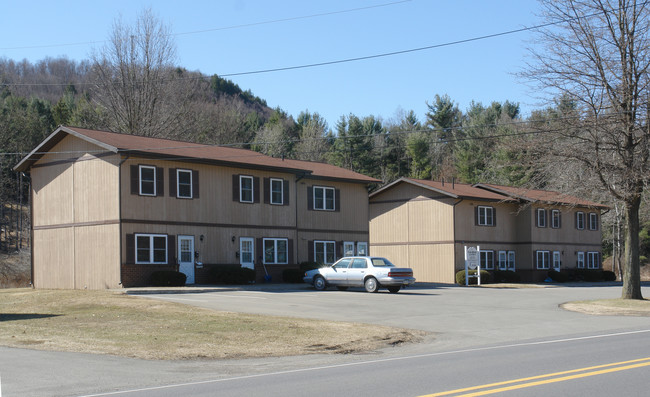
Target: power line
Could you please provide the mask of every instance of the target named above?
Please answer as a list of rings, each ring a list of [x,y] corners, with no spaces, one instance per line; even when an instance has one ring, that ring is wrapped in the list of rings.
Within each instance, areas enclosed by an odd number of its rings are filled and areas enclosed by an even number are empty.
[[[204,29],[200,30],[176,33],[169,34],[169,36],[178,36],[198,34],[217,31],[238,29],[256,26],[280,23],[304,19],[316,18],[326,16],[362,11],[377,8],[390,6],[413,1],[411,0],[400,0],[392,2],[362,7],[321,13],[264,21],[235,25]],[[58,44],[42,45],[7,47],[0,47],[0,50],[11,50],[28,49],[49,48],[87,45],[104,43],[108,40],[100,40],[98,41],[93,41]]]

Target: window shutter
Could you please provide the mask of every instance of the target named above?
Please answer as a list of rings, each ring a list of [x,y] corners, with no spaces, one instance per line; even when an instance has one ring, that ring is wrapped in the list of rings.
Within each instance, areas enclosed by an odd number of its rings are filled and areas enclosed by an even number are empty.
[[[176,170],[175,168],[170,168],[169,171],[169,194],[172,198],[177,196],[177,192],[176,190],[177,186],[176,177],[177,177]]]
[[[156,196],[164,196],[164,168],[160,167],[156,167]]]
[[[312,210],[314,209],[313,198],[313,186],[307,186],[307,192],[308,210]]]
[[[308,261],[314,261],[314,240],[309,240],[308,243]]]
[[[126,251],[125,262],[128,264],[134,264],[135,262],[135,235],[133,234],[126,234]]]
[[[283,180],[283,205],[288,206],[290,202],[289,183],[289,181],[287,180]]]
[[[260,265],[263,263],[264,254],[263,247],[263,238],[256,238],[256,241],[255,252],[257,255],[257,259],[256,261],[254,257],[255,264]]]
[[[235,174],[232,177],[232,185],[233,197],[233,201],[238,201],[240,200],[239,183],[239,175]]]
[[[338,259],[344,256],[343,253],[343,241],[337,241],[335,244],[335,259]]]
[[[131,194],[138,195],[139,193],[139,167],[136,165],[132,165],[130,166],[130,170],[131,176],[130,174],[131,184]]]
[[[192,173],[192,194],[193,198],[199,198],[199,171],[197,170],[193,170]]]
[[[492,226],[496,227],[497,223],[497,212],[495,207],[492,207]]]
[[[270,194],[271,196],[270,187],[270,178],[265,177],[264,179],[263,177],[264,197],[264,202],[265,204],[269,204],[270,202]]]
[[[341,205],[340,204],[341,198],[340,189],[335,189],[335,210],[336,212],[340,212]]]
[[[260,178],[258,177],[253,177],[253,202],[256,203],[260,203]]]
[[[578,226],[578,214],[579,216],[578,212],[576,212],[574,217],[575,223],[574,221],[575,227],[575,229],[579,229]]]
[[[293,245],[293,239],[288,239],[288,245],[287,243],[288,251],[288,264],[294,264]]]
[[[168,235],[167,240],[167,263],[170,265],[176,265],[178,262],[176,258],[176,253],[175,236],[173,235]]]
[[[558,227],[561,228],[562,226],[562,215],[560,211],[558,214]]]
[[[475,226],[478,226],[479,224],[479,206],[475,206],[474,210],[475,220]]]

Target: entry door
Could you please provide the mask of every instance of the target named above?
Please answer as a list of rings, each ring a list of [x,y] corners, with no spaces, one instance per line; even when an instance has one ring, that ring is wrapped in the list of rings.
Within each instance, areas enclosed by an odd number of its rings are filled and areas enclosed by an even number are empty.
[[[178,236],[178,249],[179,267],[179,271],[187,276],[186,284],[195,284],[195,279],[194,248],[194,236]]]
[[[247,268],[254,269],[254,238],[240,238],[240,265]]]

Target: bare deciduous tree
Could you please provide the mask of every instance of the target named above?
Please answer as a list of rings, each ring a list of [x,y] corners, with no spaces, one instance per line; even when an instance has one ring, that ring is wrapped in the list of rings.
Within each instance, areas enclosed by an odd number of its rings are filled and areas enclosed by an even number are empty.
[[[643,192],[650,178],[650,135],[648,93],[650,58],[650,5],[632,0],[541,0],[546,21],[553,24],[540,31],[539,43],[544,44],[543,48],[531,50],[534,60],[523,74],[552,95],[575,102],[575,111],[557,122],[530,147],[532,154],[548,164],[560,162],[564,170],[584,171],[590,175],[583,181],[593,189],[601,189],[609,193],[612,200],[623,203],[626,224],[622,298],[641,299],[639,251],[639,213]]]
[[[144,136],[167,136],[166,131],[178,132],[182,128],[183,116],[187,110],[192,91],[192,85],[183,80],[186,73],[175,66],[176,50],[169,27],[162,23],[148,8],[142,12],[133,26],[125,25],[120,17],[115,22],[108,42],[100,51],[92,55],[93,69],[96,76],[96,84],[93,91],[93,99],[106,108],[109,115],[109,128],[119,131]]]

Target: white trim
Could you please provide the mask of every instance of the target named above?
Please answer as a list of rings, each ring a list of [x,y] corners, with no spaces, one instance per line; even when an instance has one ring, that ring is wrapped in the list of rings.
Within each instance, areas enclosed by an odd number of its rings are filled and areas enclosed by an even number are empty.
[[[583,252],[577,252],[577,260],[576,267],[579,269],[584,269],[585,267],[585,253]]]
[[[262,247],[263,251],[262,255],[264,264],[288,264],[289,251],[288,242],[288,238],[263,238]],[[282,262],[278,261],[278,241],[284,241],[286,249],[286,261]],[[266,241],[273,241],[273,261],[266,261]]]
[[[156,180],[157,182],[156,167],[154,166],[142,165],[138,165],[138,177],[139,195],[148,196],[156,196],[157,191]],[[145,169],[152,169],[153,171],[153,193],[144,193],[142,187],[143,182],[142,175],[142,170]]]
[[[336,260],[336,242],[328,240],[315,240],[313,250],[314,248],[314,262],[328,264],[333,264]],[[317,248],[316,248],[318,244],[323,244],[323,261],[319,262],[317,255]],[[331,254],[333,259],[332,261],[327,261],[328,254]]]
[[[552,262],[553,269],[557,271],[560,271],[561,267],[561,252],[557,251],[553,251]]]
[[[535,250],[536,262],[536,269],[542,270],[546,270],[550,269],[550,251],[546,250],[537,250],[536,252]],[[540,254],[542,259],[540,264]]]
[[[481,269],[488,270],[493,270],[494,268],[494,250],[480,250],[479,253],[479,262],[481,265]],[[492,259],[489,262],[488,259]]]
[[[168,236],[164,234],[156,234],[136,233],[134,237],[136,242],[134,243],[135,249],[135,264],[168,264]],[[138,261],[138,237],[149,237],[149,261]],[[156,262],[154,259],[154,239],[157,237],[163,237],[165,241],[165,256],[164,261],[160,261]]]
[[[255,249],[254,238],[248,237],[240,237],[239,246],[239,251],[240,265],[243,267],[247,267],[253,269],[254,267],[255,253]],[[243,245],[244,241],[250,243],[250,261],[244,261],[244,252]]]
[[[599,258],[600,260],[600,254],[599,252],[595,252],[591,251],[593,252],[587,252],[587,268],[590,269],[599,269],[600,267]]]
[[[343,244],[343,256],[354,256],[355,254],[355,243],[352,241],[344,241]]]
[[[192,199],[193,197],[193,174],[192,170],[186,169],[177,169],[176,172],[176,197],[179,198]],[[190,179],[189,187],[190,191],[189,196],[181,196],[180,191],[180,173],[189,173]]]
[[[479,205],[477,211],[478,211],[477,216],[477,222],[478,226],[494,226],[494,207],[488,206],[483,206]],[[483,224],[481,221],[481,210],[485,210],[483,216]],[[488,211],[486,210],[489,210],[489,218],[490,222],[488,222]]]
[[[240,175],[239,178],[239,201],[243,203],[253,203],[255,195],[254,194],[254,177],[252,176],[244,175]],[[243,186],[242,182],[245,178],[246,179],[250,180],[251,188],[250,187],[251,196],[250,201],[248,200],[244,200],[243,197]]]
[[[537,208],[536,211],[537,227],[542,228],[546,228],[547,226],[547,213],[546,209]]]
[[[514,251],[508,251],[507,254],[508,255],[507,262],[507,269],[510,270],[515,271],[516,267],[516,252]]]
[[[370,255],[369,254],[368,247],[368,243],[366,242],[357,242],[357,255],[364,256]],[[366,248],[363,250],[360,248],[362,247]]]
[[[314,210],[327,211],[335,211],[336,207],[336,189],[332,187],[320,186],[313,186],[313,199],[312,204]],[[316,191],[318,189],[322,189],[322,200],[323,204],[322,208],[317,208],[316,204],[316,200],[317,196]],[[328,208],[326,199],[327,195],[326,193],[328,190],[332,190],[332,208]]]
[[[186,275],[186,284],[195,284],[195,267],[196,263],[195,252],[195,240],[193,235],[177,235],[177,257],[178,271]],[[190,261],[182,261],[182,243],[184,240],[191,241],[190,252]]]
[[[283,205],[284,203],[284,181],[283,179],[275,178],[270,178],[269,185],[269,203],[273,205]],[[273,199],[273,182],[279,182],[280,184],[280,202],[274,202]]]
[[[551,212],[551,228],[557,229],[561,228],[561,211],[556,209],[553,209]],[[557,213],[557,226],[555,223],[556,215]]]
[[[598,218],[597,213],[590,212],[588,218],[588,229],[593,231],[598,230]]]
[[[576,228],[579,230],[584,230],[586,225],[585,226],[586,220],[585,213],[581,211],[577,211],[579,212],[576,212]]]
[[[498,269],[501,270],[507,270],[508,268],[508,255],[507,251],[500,250],[502,251],[498,251]]]

